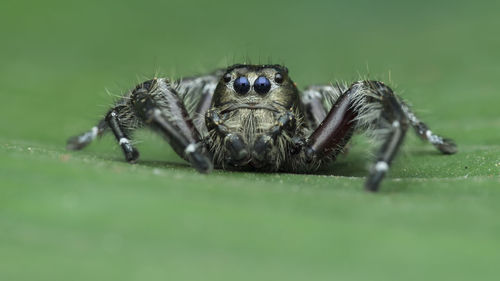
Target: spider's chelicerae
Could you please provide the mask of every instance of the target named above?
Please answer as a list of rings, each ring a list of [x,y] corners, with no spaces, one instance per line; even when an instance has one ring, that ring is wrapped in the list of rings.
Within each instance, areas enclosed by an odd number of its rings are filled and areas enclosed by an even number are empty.
[[[113,133],[128,162],[135,163],[140,155],[131,142],[131,135],[138,128],[148,126],[164,136],[178,155],[191,163],[199,172],[208,173],[213,167],[226,169],[295,172],[303,173],[315,171],[336,158],[347,144],[354,133],[363,132],[378,140],[380,144],[365,184],[367,190],[376,192],[402,142],[409,124],[413,127],[418,135],[432,144],[444,154],[454,154],[457,150],[453,141],[436,135],[410,111],[409,107],[384,83],[376,81],[358,81],[349,86],[343,84],[310,86],[301,92],[290,78],[286,67],[279,65],[243,65],[239,64],[204,75],[173,81],[163,78],[156,78],[142,83],[123,96],[97,125],[87,132],[68,139],[68,149],[81,149],[110,129]]]

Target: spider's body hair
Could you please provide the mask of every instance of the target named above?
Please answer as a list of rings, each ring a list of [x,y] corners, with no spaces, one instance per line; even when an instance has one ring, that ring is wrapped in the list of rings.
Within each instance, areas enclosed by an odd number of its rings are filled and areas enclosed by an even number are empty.
[[[172,84],[172,86],[182,100],[189,114],[193,120],[195,126],[203,138],[208,137],[208,132],[205,125],[205,116],[201,112],[197,112],[198,107],[200,106],[200,102],[204,99],[211,100],[216,87],[225,71],[225,69],[219,69],[207,75],[192,77],[186,77],[178,80]]]
[[[245,165],[233,166],[226,163],[231,154],[224,148],[224,137],[220,136],[215,130],[210,131],[209,142],[210,151],[213,153],[215,166],[227,169],[271,171],[269,172],[281,171],[298,172],[311,170],[311,166],[307,165],[304,156],[299,154],[295,155],[290,154],[294,145],[291,139],[295,136],[303,136],[307,129],[299,109],[295,108],[293,112],[294,116],[299,116],[296,120],[296,127],[293,132],[284,131],[279,135],[273,143],[272,149],[269,153],[269,160],[261,166],[252,165],[251,161]],[[272,127],[276,125],[276,114],[268,110],[262,109],[239,109],[229,113],[227,119],[224,123],[232,134],[238,134],[242,136],[245,143],[252,144],[256,142],[257,138],[269,131]]]
[[[383,110],[381,103],[376,101],[381,101],[381,94],[370,87],[366,87],[370,81],[362,80],[349,85],[344,82],[338,82],[327,85],[313,85],[306,88],[302,94],[302,100],[304,104],[310,103],[312,99],[319,99],[325,111],[325,114],[331,110],[341,95],[348,90],[350,86],[356,89],[351,96],[353,109],[359,114],[355,120],[355,133],[365,133],[371,141],[375,144],[386,135],[391,124],[386,122],[381,117]]]

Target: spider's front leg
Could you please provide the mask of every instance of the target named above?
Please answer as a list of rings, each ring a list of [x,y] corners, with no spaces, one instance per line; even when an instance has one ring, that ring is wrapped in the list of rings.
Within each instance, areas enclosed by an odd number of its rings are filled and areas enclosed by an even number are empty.
[[[354,84],[339,97],[328,114],[320,125],[311,135],[306,144],[306,156],[311,159],[337,155],[342,149],[356,130],[362,130],[371,132],[373,136],[382,139],[382,144],[377,153],[375,162],[372,167],[365,184],[366,189],[370,191],[377,191],[381,181],[387,172],[403,140],[409,124],[414,125],[407,115],[401,103],[390,88],[380,82],[374,81],[361,81]],[[440,143],[444,145],[449,149],[440,149],[443,153],[456,151],[452,142],[437,136],[433,135],[444,142]]]
[[[118,117],[120,112],[126,112],[128,109],[118,106],[108,112],[104,120],[112,131],[122,150],[124,154],[126,161],[130,163],[135,163],[139,157],[139,153],[137,149],[131,144],[131,139],[129,136],[129,128],[126,127],[124,122]]]
[[[147,125],[164,136],[178,155],[190,162],[192,166],[200,172],[206,173],[211,171],[213,166],[206,149],[205,145],[201,140],[200,134],[195,127],[187,111],[175,90],[169,85],[165,79],[156,79],[147,87],[139,87],[131,94],[131,104],[138,117]]]
[[[338,83],[330,85],[316,85],[307,87],[303,92],[301,97],[301,101],[305,110],[306,116],[308,122],[312,128],[317,128],[328,114],[324,107],[324,104],[330,104],[330,107],[348,88],[343,84]]]

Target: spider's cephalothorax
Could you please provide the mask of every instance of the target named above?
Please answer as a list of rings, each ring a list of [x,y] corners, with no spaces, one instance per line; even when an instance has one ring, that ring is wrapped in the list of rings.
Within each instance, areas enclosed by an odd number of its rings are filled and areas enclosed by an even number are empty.
[[[238,65],[230,68],[223,76],[215,90],[212,105],[206,115],[206,123],[208,130],[208,144],[216,166],[226,168],[256,169],[274,171],[282,169],[293,170],[291,163],[298,155],[294,152],[296,144],[294,140],[304,137],[305,124],[302,122],[303,116],[300,106],[299,92],[289,77],[286,68],[277,65],[269,66],[254,66]]]
[[[81,149],[109,129],[113,132],[124,153],[126,160],[133,163],[138,159],[139,154],[132,144],[130,137],[134,130],[145,125],[161,133],[169,142],[175,151],[200,172],[208,172],[214,167],[228,169],[299,172],[314,171],[336,157],[348,143],[354,132],[365,132],[382,142],[366,182],[366,189],[375,192],[386,173],[404,138],[407,128],[411,125],[419,136],[433,144],[444,154],[452,154],[457,151],[454,143],[435,134],[411,112],[408,106],[397,97],[389,87],[379,81],[358,81],[349,86],[339,84],[311,86],[300,92],[289,77],[287,68],[279,65],[235,65],[226,69],[214,71],[210,74],[173,81],[161,77],[146,81],[124,95],[98,124],[89,131],[68,140],[68,149]]]

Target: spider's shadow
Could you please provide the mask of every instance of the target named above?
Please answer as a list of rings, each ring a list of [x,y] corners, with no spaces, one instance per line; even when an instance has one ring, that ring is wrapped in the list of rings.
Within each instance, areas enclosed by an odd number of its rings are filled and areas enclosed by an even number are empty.
[[[188,169],[192,167],[187,162],[183,163],[184,162],[168,161],[159,160],[143,159],[145,160],[140,159],[134,164],[129,164],[125,161],[124,161],[123,157],[108,155],[104,155],[100,153],[92,153],[86,154],[93,158],[98,159],[104,161],[108,161],[116,163],[125,163],[123,164],[142,166],[153,168],[158,168],[167,169],[169,168],[174,169],[178,168],[183,169]]]
[[[367,169],[366,168],[366,163],[362,162],[355,161],[351,160],[338,162],[334,162],[319,170],[315,172],[307,173],[309,175],[329,175],[333,176],[354,177],[359,177],[361,178],[366,176]],[[191,169],[192,167],[188,163],[176,162],[172,161],[152,160],[139,160],[137,164],[138,165],[144,166],[152,168],[173,169]],[[248,173],[265,174],[273,174],[273,173],[264,171],[250,170],[228,170],[234,172]],[[302,174],[307,174],[305,173],[276,172],[279,173]],[[122,161],[118,159],[114,159],[114,161]],[[226,170],[220,169],[215,170],[222,171]]]
[[[192,167],[188,163],[184,163],[171,161],[151,160],[139,160],[137,164],[143,166],[145,166],[153,168],[177,168],[188,169]]]
[[[367,159],[360,154],[356,153],[352,153],[351,155],[342,155],[336,160],[317,171],[308,173],[278,172],[277,173],[320,175],[350,177],[365,177],[367,173]],[[142,159],[140,157],[135,165],[152,168],[169,169],[192,169],[192,166],[188,163],[181,160],[176,161],[148,159]],[[99,153],[91,153],[93,157],[101,160],[110,161],[117,163],[126,163],[122,157],[109,155],[106,156]],[[227,171],[245,173],[268,174],[276,174],[271,172],[252,170],[244,170],[232,169]],[[218,168],[217,171],[224,172],[225,170]]]
[[[340,155],[336,161],[334,161],[317,171],[309,173],[301,173],[279,172],[278,173],[300,174],[347,177],[353,177],[364,178],[367,174],[371,158],[365,154],[356,151],[353,153],[349,153],[349,155]],[[171,161],[148,159],[139,159],[136,165],[152,168],[171,169],[183,169],[187,170],[193,168],[187,162],[183,162],[183,160]],[[401,157],[426,156],[437,156],[441,154],[435,150],[423,148],[424,149],[413,149],[405,152]],[[125,163],[121,157],[115,157],[111,156],[107,157],[97,153],[92,155],[93,157],[108,161]],[[273,174],[265,171],[246,170],[229,170],[233,172],[267,174]],[[223,169],[216,169],[223,173]]]
[[[344,157],[341,160],[334,162],[315,172],[307,174],[308,175],[315,175],[349,177],[362,178],[366,177],[367,172],[366,163],[365,161],[359,161],[358,157]],[[185,163],[180,162],[144,159],[146,160],[139,160],[135,165],[152,168],[156,168],[170,170],[175,170],[179,169],[188,171],[194,169],[187,162]],[[236,171],[236,172],[245,174],[254,174],[271,175],[276,173],[261,171]],[[116,157],[108,157],[110,158],[95,155],[95,157],[104,160],[124,163],[123,159]],[[407,188],[399,186],[398,187],[384,188],[384,193],[398,192]],[[306,175],[305,173],[295,173],[277,172],[280,173],[285,174]],[[218,174],[224,174],[227,170],[217,169]],[[235,171],[230,170],[227,172],[235,172]]]

